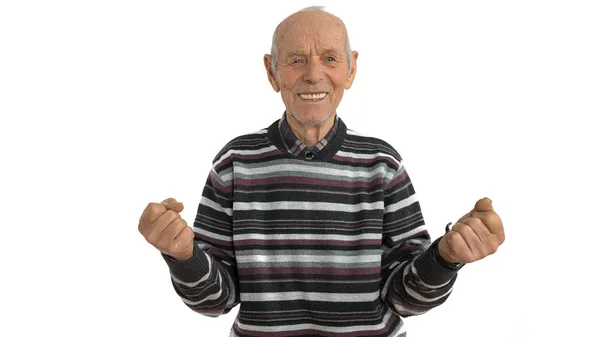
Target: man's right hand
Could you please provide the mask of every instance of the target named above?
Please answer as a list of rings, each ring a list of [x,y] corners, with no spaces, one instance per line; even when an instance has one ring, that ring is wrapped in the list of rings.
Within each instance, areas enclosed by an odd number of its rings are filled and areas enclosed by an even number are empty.
[[[180,216],[179,212],[183,211],[183,204],[172,198],[169,198],[160,203],[149,203],[145,209],[139,221],[138,229],[147,241],[163,253],[172,257],[177,260],[181,261],[189,259],[193,254],[194,232]]]

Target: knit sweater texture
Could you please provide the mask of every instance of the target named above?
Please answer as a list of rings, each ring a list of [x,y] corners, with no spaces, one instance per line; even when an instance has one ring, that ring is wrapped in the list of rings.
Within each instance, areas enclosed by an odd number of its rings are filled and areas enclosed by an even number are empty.
[[[192,310],[208,316],[220,316],[241,304],[230,336],[244,337],[271,336],[383,337],[406,336],[402,317],[422,314],[444,302],[451,293],[457,272],[441,265],[435,256],[437,242],[431,243],[415,191],[399,154],[387,142],[350,131],[340,118],[335,134],[325,147],[309,158],[290,154],[282,141],[277,121],[265,129],[233,139],[217,154],[205,185],[194,222],[195,244],[193,257],[185,261],[177,261],[165,256],[175,291]]]

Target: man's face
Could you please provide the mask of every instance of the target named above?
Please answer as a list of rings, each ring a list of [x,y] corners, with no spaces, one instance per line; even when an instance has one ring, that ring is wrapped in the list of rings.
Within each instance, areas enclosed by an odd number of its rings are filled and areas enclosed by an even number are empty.
[[[294,14],[283,23],[278,34],[278,60],[270,59],[267,54],[265,62],[271,83],[276,91],[280,90],[286,109],[297,121],[306,126],[312,126],[329,119],[334,115],[343,95],[345,89],[349,89],[353,81],[355,73],[357,53],[353,52],[352,60],[353,64],[352,72],[348,72],[349,68],[346,51],[346,30],[342,23],[335,17],[329,14],[320,12],[306,12]],[[274,75],[268,67],[268,61],[277,63],[277,70]]]

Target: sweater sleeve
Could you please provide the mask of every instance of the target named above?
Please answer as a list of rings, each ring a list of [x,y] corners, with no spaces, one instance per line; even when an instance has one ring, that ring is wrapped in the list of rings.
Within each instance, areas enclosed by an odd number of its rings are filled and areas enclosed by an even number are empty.
[[[215,317],[226,313],[239,303],[239,291],[235,256],[232,241],[232,195],[231,186],[225,183],[214,170],[212,170],[205,185],[194,223],[195,241],[194,254],[190,259],[183,261],[177,261],[167,256],[164,256],[171,273],[171,280],[176,292],[187,306],[198,313]]]
[[[396,314],[404,317],[422,314],[444,302],[450,296],[457,272],[441,265],[436,258],[437,248],[437,240],[432,246],[430,236],[426,229],[420,206],[416,196],[414,188],[404,166],[401,166],[386,186],[384,192],[384,203],[385,207],[383,226],[382,279],[381,294],[382,298]]]

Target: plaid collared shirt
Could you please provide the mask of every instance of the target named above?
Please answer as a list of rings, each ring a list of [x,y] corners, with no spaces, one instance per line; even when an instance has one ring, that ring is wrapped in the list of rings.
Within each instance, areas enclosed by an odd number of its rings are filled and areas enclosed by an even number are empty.
[[[320,141],[310,148],[299,139],[292,131],[286,119],[285,112],[279,123],[279,131],[285,146],[289,153],[295,156],[301,156],[311,160],[316,153],[323,149],[334,136],[335,136],[338,125],[339,117],[336,115],[334,123],[332,127],[324,137]]]

